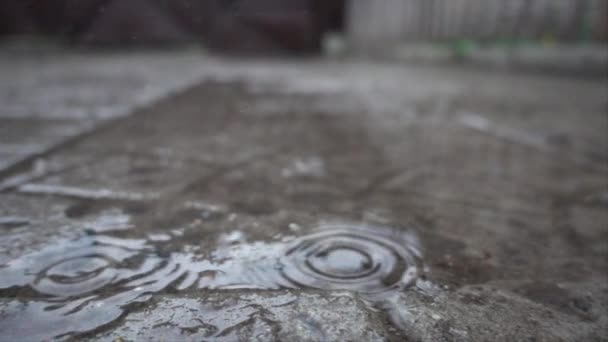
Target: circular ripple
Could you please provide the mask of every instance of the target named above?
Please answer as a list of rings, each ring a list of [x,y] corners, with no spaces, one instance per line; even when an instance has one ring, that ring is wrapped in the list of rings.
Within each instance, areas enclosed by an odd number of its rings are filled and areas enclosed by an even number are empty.
[[[298,286],[325,289],[342,289],[373,293],[410,285],[417,277],[420,261],[420,255],[417,239],[412,234],[372,227],[329,226],[321,227],[319,232],[299,238],[287,249],[281,260],[283,276]]]
[[[109,258],[99,255],[90,255],[88,256],[79,256],[63,260],[51,265],[38,274],[38,278],[33,285],[36,290],[42,293],[58,296],[75,296],[95,291],[112,282],[116,276],[116,271],[112,266],[115,262]]]

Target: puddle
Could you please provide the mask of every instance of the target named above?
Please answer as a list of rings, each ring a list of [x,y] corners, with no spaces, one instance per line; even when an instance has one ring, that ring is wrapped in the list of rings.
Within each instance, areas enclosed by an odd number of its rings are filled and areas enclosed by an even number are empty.
[[[409,285],[416,280],[419,267],[420,253],[418,241],[414,235],[390,230],[374,229],[367,227],[356,228],[344,226],[330,226],[319,232],[300,238],[289,248],[281,259],[283,266],[281,270],[283,275],[293,283],[301,287],[309,287],[323,289],[341,289],[359,291],[369,293],[380,292]]]
[[[121,230],[101,229],[72,240],[57,241],[37,252],[12,261],[0,267],[0,298],[13,298],[0,303],[0,333],[8,340],[30,339],[43,340],[91,331],[115,321],[134,303],[147,302],[153,294],[204,289],[291,289],[310,288],[334,290],[339,289],[358,291],[369,295],[408,287],[417,279],[421,258],[418,241],[412,233],[373,227],[356,227],[331,225],[320,227],[316,232],[298,238],[267,242],[259,241],[248,242],[246,234],[240,231],[222,234],[217,237],[217,249],[210,251],[203,251],[195,245],[185,245],[176,240],[180,250],[168,251],[164,247],[171,245],[173,239],[187,239],[180,234],[162,233],[148,233],[145,239],[132,239],[111,235],[120,234]],[[120,219],[120,225],[129,224]]]

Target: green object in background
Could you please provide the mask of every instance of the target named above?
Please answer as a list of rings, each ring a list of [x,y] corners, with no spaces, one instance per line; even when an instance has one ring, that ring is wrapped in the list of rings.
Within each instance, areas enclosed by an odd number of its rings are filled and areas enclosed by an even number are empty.
[[[472,40],[466,39],[462,39],[456,41],[452,43],[452,49],[454,56],[455,57],[459,59],[464,59],[469,56],[474,49],[475,49],[476,45]]]
[[[592,35],[592,20],[591,20],[589,11],[587,11],[587,12],[584,16],[581,26],[579,36],[580,41],[583,43],[587,43],[591,41]]]
[[[544,34],[541,38],[541,43],[545,46],[552,46],[556,45],[556,41],[557,41],[554,35],[549,33],[550,34]]]

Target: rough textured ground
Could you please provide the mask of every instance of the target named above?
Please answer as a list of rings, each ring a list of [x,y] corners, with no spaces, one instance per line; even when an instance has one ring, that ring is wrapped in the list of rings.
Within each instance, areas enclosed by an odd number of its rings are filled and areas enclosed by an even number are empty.
[[[54,146],[93,129],[104,122],[127,115],[136,108],[188,86],[200,79],[204,69],[195,67],[199,65],[201,57],[195,53],[174,52],[126,53],[66,53],[61,50],[47,48],[33,49],[29,44],[22,46],[1,45],[0,50],[0,99],[2,106],[0,113],[0,172],[33,155],[43,153]]]
[[[102,340],[233,340],[590,341],[606,339],[608,324],[608,134],[608,95],[605,81],[490,73],[468,70],[314,61],[223,61],[202,59],[175,68],[200,77],[202,83],[79,137],[42,155],[5,168],[0,203],[0,322],[0,336],[7,340],[87,337]],[[335,273],[366,271],[366,256],[391,269],[377,281],[361,285],[381,273],[354,277],[354,281],[301,273],[294,247],[329,244],[341,247],[340,254],[306,255],[310,265]],[[35,122],[19,117],[14,128],[1,128],[15,135],[15,147],[50,132],[45,110]],[[33,101],[55,88],[42,85]],[[381,286],[381,295],[364,290]]]

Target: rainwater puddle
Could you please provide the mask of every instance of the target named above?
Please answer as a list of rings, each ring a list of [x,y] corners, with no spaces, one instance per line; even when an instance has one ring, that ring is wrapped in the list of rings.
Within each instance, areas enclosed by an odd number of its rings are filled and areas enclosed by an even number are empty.
[[[14,260],[0,267],[0,308],[0,333],[6,340],[43,340],[91,331],[117,320],[132,304],[148,301],[153,294],[181,291],[196,291],[202,289],[297,289],[307,288],[357,291],[370,296],[405,288],[415,282],[421,269],[421,257],[418,240],[412,233],[366,226],[356,227],[337,225],[321,226],[311,234],[292,239],[266,242],[260,241],[248,242],[245,234],[239,231],[218,235],[216,250],[203,251],[195,246],[177,244],[181,250],[169,251],[162,247],[170,246],[173,239],[181,238],[182,232],[178,230],[160,234],[147,234],[146,238],[138,239],[120,237],[120,231],[101,229],[75,239],[58,241],[36,252]]]
[[[421,258],[418,241],[414,235],[406,233],[365,227],[357,228],[342,226],[329,226],[318,232],[298,239],[287,248],[281,259],[281,272],[284,277],[299,287],[307,287],[323,289],[338,289],[358,291],[368,293],[376,293],[407,286],[416,280],[418,271],[420,267],[419,262]]]

